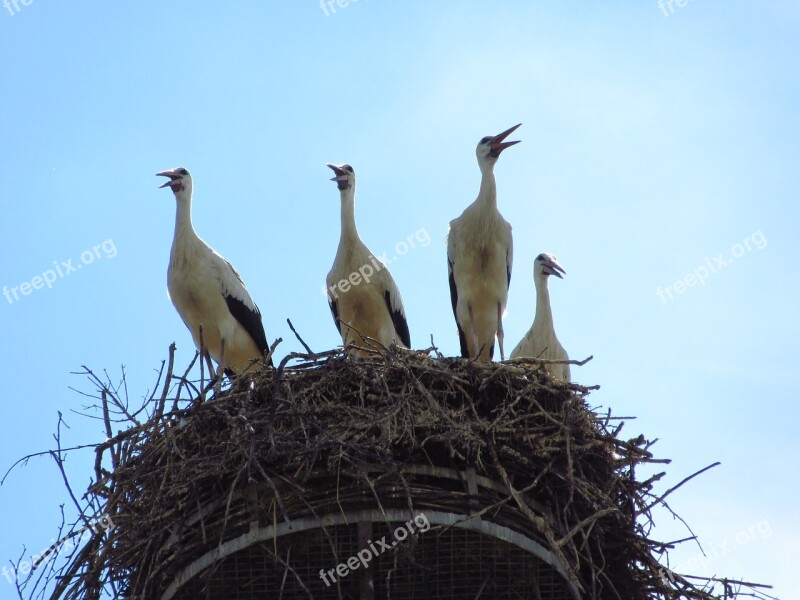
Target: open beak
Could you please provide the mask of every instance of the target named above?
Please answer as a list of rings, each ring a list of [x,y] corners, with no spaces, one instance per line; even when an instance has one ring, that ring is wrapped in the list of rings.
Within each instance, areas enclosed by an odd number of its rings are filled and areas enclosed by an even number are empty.
[[[338,166],[328,163],[327,166],[333,170],[335,174],[335,176],[331,178],[331,181],[337,182],[337,186],[339,190],[344,190],[348,189],[349,185],[348,180],[348,173]]]
[[[171,185],[179,179],[179,175],[177,174],[176,170],[170,170],[166,171],[163,171],[156,174],[158,176],[169,177],[171,180],[166,182],[162,185],[158,189],[173,186]]]
[[[506,138],[522,124],[520,123],[493,137],[490,142],[491,150],[490,155],[497,158],[503,150],[520,142],[518,141],[503,142]]]
[[[334,171],[335,175],[330,181],[347,181],[347,173],[343,169],[338,166],[328,163],[327,166]]]
[[[543,265],[543,272],[547,275],[554,275],[558,277],[563,279],[562,273],[566,275],[566,273],[562,266],[553,258],[548,258]]]

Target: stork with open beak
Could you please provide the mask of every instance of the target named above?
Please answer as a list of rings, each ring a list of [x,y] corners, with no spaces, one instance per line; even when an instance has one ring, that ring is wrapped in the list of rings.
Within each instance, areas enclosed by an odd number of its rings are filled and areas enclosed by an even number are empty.
[[[235,374],[254,370],[269,352],[269,348],[262,323],[261,314],[234,267],[200,238],[194,230],[191,219],[192,177],[184,167],[161,172],[156,175],[170,178],[160,188],[169,187],[173,191],[177,206],[175,228],[168,270],[168,292],[174,306],[190,332],[197,349],[204,349],[205,359],[213,358],[219,365],[217,373]]]
[[[564,270],[553,255],[542,253],[535,258],[533,271],[536,294],[536,309],[534,321],[530,329],[511,353],[511,358],[529,357],[553,360],[568,360],[568,355],[555,334],[548,287],[548,280],[551,274],[563,279]],[[546,364],[545,368],[553,377],[570,382],[570,364]]]
[[[410,334],[400,293],[387,267],[373,255],[359,237],[354,219],[355,187],[355,176],[353,168],[349,164],[338,165],[328,164],[335,174],[331,180],[336,182],[340,193],[341,205],[341,235],[334,263],[326,279],[328,301],[335,324],[345,347],[353,343],[358,346],[379,348],[363,339],[361,335],[375,340],[387,349],[393,341],[410,348]],[[369,352],[350,350],[353,355],[365,355]]]
[[[513,247],[511,227],[498,211],[494,167],[502,151],[519,141],[503,141],[521,125],[518,124],[497,135],[484,137],[477,146],[476,153],[482,177],[478,196],[458,217],[450,222],[447,247],[449,279],[453,312],[457,323],[462,357],[490,362],[493,356],[495,336],[500,349],[501,360],[504,360],[502,317],[506,305],[513,261]]]

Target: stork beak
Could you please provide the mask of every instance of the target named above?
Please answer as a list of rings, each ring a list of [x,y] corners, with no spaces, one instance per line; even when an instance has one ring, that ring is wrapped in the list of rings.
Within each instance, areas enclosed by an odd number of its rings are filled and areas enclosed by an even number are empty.
[[[331,181],[347,181],[347,173],[342,169],[338,166],[328,163],[327,166],[335,172],[335,176],[331,178]]]
[[[170,181],[165,182],[163,185],[159,186],[159,189],[171,186],[179,177],[179,176],[175,170],[170,170],[166,171],[163,171],[156,174],[158,176],[169,177]]]
[[[548,258],[543,264],[543,273],[547,275],[554,275],[558,277],[563,279],[562,273],[566,275],[566,273],[562,266],[553,258]]]
[[[522,124],[520,123],[493,137],[490,142],[491,150],[491,156],[498,157],[503,150],[520,142],[518,141],[503,142],[509,135],[513,132]]]
[[[335,175],[331,180],[337,183],[337,187],[341,192],[350,188],[348,173],[338,166],[329,163],[326,165],[334,171]]]

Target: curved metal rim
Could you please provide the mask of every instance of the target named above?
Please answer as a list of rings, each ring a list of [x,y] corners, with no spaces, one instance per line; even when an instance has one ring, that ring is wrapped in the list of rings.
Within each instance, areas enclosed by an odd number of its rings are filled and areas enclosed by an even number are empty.
[[[227,541],[195,560],[180,571],[161,596],[161,600],[171,600],[184,584],[218,561],[259,542],[268,541],[284,536],[327,526],[356,524],[361,521],[380,522],[403,522],[414,516],[411,511],[395,509],[367,509],[363,510],[332,514],[317,518],[304,518],[265,527],[252,526],[249,532]],[[560,562],[554,554],[533,540],[510,529],[484,520],[448,512],[423,510],[425,516],[432,525],[447,525],[461,528],[492,536],[526,550],[552,567],[563,579],[574,599],[581,600],[580,592],[571,579],[568,568]]]
[[[470,488],[470,492],[473,493],[472,484],[503,494],[508,494],[508,489],[501,483],[477,474],[473,468],[459,470],[451,468],[417,464],[410,464],[403,467],[400,472],[406,474],[430,476],[465,482]],[[186,518],[186,525],[193,525],[217,509],[222,503],[223,499],[217,499],[209,502],[202,507],[197,509]],[[521,497],[532,509],[545,516],[549,517],[545,508],[528,494],[520,493]],[[162,547],[162,551],[179,542],[179,532],[175,530]],[[379,465],[364,465],[369,472],[385,472],[384,468]],[[233,494],[232,499],[240,499],[243,495],[241,489]],[[327,471],[312,471],[312,475],[327,475]],[[312,477],[311,482],[316,478]],[[566,532],[561,532],[562,536]]]

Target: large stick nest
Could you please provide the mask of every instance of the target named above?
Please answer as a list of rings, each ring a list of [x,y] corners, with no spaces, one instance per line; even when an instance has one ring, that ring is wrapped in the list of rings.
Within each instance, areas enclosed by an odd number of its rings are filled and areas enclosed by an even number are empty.
[[[298,365],[240,378],[230,389],[209,400],[179,399],[188,380],[172,375],[172,356],[161,398],[152,398],[141,416],[130,412],[107,385],[101,385],[102,408],[109,439],[97,446],[96,481],[87,494],[95,516],[108,513],[115,528],[93,536],[58,576],[55,598],[100,598],[103,589],[119,597],[157,598],[187,563],[248,528],[253,520],[270,523],[325,514],[347,508],[386,507],[479,514],[539,542],[567,567],[569,581],[587,598],[650,599],[712,599],[717,582],[694,583],[663,568],[658,560],[669,546],[649,539],[651,506],[663,501],[652,490],[661,473],[641,482],[636,479],[636,466],[667,461],[654,459],[643,436],[626,442],[617,436],[623,422],[594,412],[585,404],[589,388],[552,380],[535,361],[486,364],[394,349],[368,358],[353,358],[337,352],[305,356]],[[471,471],[501,484],[504,492],[476,498],[455,489],[444,494],[414,476],[410,464]],[[113,413],[121,411],[133,426],[112,436]]]

